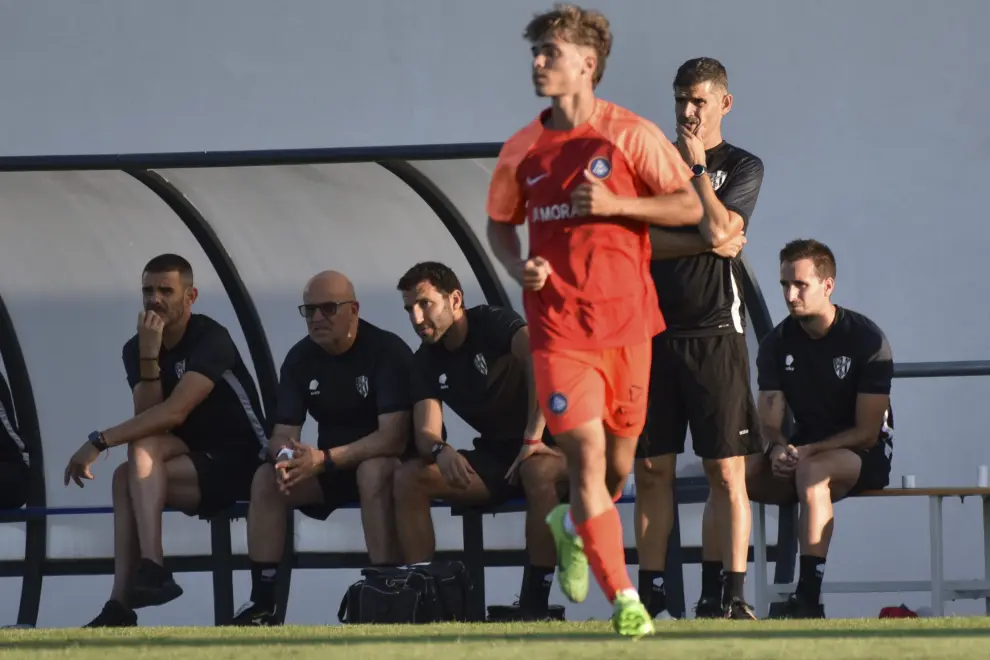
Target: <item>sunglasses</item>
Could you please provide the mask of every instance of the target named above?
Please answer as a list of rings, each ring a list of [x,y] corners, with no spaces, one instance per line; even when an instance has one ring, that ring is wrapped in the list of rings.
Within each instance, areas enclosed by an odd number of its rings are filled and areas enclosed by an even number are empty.
[[[310,320],[318,309],[324,317],[330,317],[336,315],[341,306],[349,304],[354,304],[358,301],[349,300],[349,301],[332,302],[327,302],[315,304],[303,304],[298,306],[298,310],[301,316]]]

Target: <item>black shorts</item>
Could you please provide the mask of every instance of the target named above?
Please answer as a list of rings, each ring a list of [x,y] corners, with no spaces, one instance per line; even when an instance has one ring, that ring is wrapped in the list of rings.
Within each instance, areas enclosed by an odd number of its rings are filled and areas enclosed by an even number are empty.
[[[749,358],[745,335],[734,333],[724,335],[700,337],[665,337],[662,333],[654,339],[646,429],[639,439],[636,455],[640,458],[684,453],[686,434],[690,426],[694,453],[702,459],[718,459],[759,453],[762,449],[762,438],[750,384]]]
[[[316,478],[320,486],[323,496],[323,504],[302,505],[297,509],[307,517],[319,520],[326,520],[337,509],[349,505],[360,503],[360,494],[357,481],[357,469],[346,469],[344,470],[335,470],[331,473],[320,473]]]
[[[884,439],[880,439],[872,449],[865,451],[856,451],[862,462],[859,478],[847,496],[855,495],[868,490],[880,490],[888,486],[892,463],[892,446]]]
[[[491,496],[490,505],[497,505],[511,500],[524,498],[524,491],[520,485],[509,484],[505,476],[518,454],[522,445],[520,440],[493,440],[478,438],[473,443],[474,448],[470,450],[459,450],[469,463],[488,490]]]
[[[257,454],[224,450],[200,450],[196,449],[188,454],[196,470],[201,499],[198,509],[190,514],[205,518],[209,518],[239,501],[246,501],[250,499],[251,487],[255,472],[263,462]]]
[[[20,458],[0,459],[0,509],[16,509],[22,507],[28,500],[30,479],[30,470],[26,463]]]

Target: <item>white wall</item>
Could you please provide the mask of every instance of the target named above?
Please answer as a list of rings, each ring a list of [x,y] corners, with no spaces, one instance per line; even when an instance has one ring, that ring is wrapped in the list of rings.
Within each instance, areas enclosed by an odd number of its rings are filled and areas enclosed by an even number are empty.
[[[886,330],[899,361],[983,358],[987,320],[981,266],[988,238],[981,187],[990,174],[990,134],[983,121],[990,50],[982,36],[990,6],[977,0],[942,3],[905,0],[810,2],[714,0],[692,4],[614,1],[598,3],[611,16],[617,40],[600,93],[673,129],[669,84],[677,65],[689,57],[712,55],[727,64],[737,106],[725,125],[727,138],[763,157],[767,175],[746,248],[777,321],[785,311],[776,289],[776,250],[791,237],[814,236],[832,245],[839,259],[838,302],[868,314]],[[297,2],[289,13],[259,0],[226,0],[210,3],[95,0],[84,7],[47,0],[19,3],[0,1],[0,119],[0,155],[184,151],[501,141],[541,107],[529,89],[527,50],[519,35],[531,12],[550,4],[525,0],[399,3],[370,0],[352,3]],[[0,175],[0,291],[11,308],[34,378],[50,474],[92,426],[127,413],[118,349],[130,332],[139,266],[152,253],[174,248],[192,256],[206,294],[200,305],[226,320],[241,342],[222,288],[189,235],[148,193],[118,174]],[[897,382],[894,393],[897,435],[893,480],[911,472],[923,484],[973,484],[976,465],[990,463],[980,406],[990,393],[986,379]],[[240,234],[244,204],[261,220],[271,198],[295,217],[300,208],[243,172],[170,173],[193,186],[191,197],[214,214],[242,272],[248,270],[278,360],[294,331],[277,311],[294,300],[305,271],[323,260],[309,244],[251,268],[264,228]],[[845,580],[869,577],[921,578],[927,571],[928,548],[923,501],[842,503],[827,578]],[[343,198],[352,213],[334,214],[342,200],[322,197],[321,188],[351,181],[374,184],[380,179],[359,169],[314,168],[305,193],[361,240],[373,206],[397,217],[427,215],[389,180],[360,197]],[[46,579],[41,624],[76,625],[96,610],[109,578]],[[981,570],[976,502],[946,504],[947,565],[953,578]],[[351,575],[341,572],[306,585],[294,579],[292,621],[326,621]],[[142,623],[210,621],[209,582],[181,578],[190,596],[142,617]],[[49,546],[53,556],[105,552],[107,527],[87,532],[81,522],[58,521]],[[827,596],[829,615],[875,616],[882,604],[923,604],[924,595]],[[484,176],[449,191],[472,222],[481,222]],[[489,570],[489,602],[511,602],[518,583],[518,570]],[[394,279],[363,270],[353,249],[327,255],[350,254],[364,290],[382,289],[381,318],[391,320],[386,293]],[[169,533],[168,549],[206,546],[206,528],[189,537]],[[567,608],[572,618],[605,615],[604,601],[594,595],[586,606]],[[684,508],[684,542],[698,541],[699,511]],[[107,499],[105,479],[76,496],[82,503]],[[379,243],[385,257],[403,253],[409,234]],[[4,588],[0,613],[15,610],[16,592]],[[697,596],[697,570],[686,574],[689,602]],[[490,526],[522,536],[518,519]],[[84,337],[86,352],[57,357]],[[949,611],[979,612],[976,603],[956,603]],[[84,247],[98,255],[95,265],[73,251]],[[448,169],[437,177],[455,183],[451,165],[422,165]],[[236,597],[246,597],[246,577],[241,575]],[[271,172],[266,181],[290,185]],[[456,526],[443,539],[456,543]]]

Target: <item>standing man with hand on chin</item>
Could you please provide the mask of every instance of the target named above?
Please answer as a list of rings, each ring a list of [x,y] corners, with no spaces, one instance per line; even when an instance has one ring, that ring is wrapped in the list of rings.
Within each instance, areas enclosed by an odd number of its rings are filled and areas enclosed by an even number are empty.
[[[711,487],[704,528],[711,557],[704,555],[702,597],[696,608],[697,617],[755,618],[743,597],[750,533],[750,506],[746,495],[744,457],[761,450],[760,431],[751,390],[742,293],[743,265],[737,257],[764,178],[761,159],[723,140],[720,124],[733,105],[724,66],[712,58],[687,60],[677,71],[673,85],[678,137],[675,145],[692,173],[692,186],[704,205],[704,216],[695,227],[650,227],[653,256],[651,270],[667,329],[654,339],[647,428],[640,439],[636,469],[636,534],[640,559],[639,594],[653,616],[668,617],[664,577],[668,540],[674,521],[674,485],[677,454],[684,452],[687,429],[691,429],[693,451],[701,459]],[[721,572],[725,569],[724,594]]]

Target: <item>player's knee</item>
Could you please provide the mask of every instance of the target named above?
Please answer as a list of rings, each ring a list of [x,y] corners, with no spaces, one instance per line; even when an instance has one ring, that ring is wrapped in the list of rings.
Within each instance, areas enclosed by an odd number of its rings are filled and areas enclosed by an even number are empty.
[[[728,493],[745,488],[745,462],[743,457],[735,458],[704,460],[703,465],[711,490]]]
[[[563,461],[556,457],[536,455],[530,458],[522,463],[519,467],[520,480],[528,500],[543,497],[557,497],[557,483],[566,478],[566,467]]]
[[[831,471],[827,461],[816,460],[813,458],[799,462],[795,474],[795,484],[800,498],[811,496],[817,491],[827,491],[831,478]]]
[[[663,456],[637,460],[634,467],[637,493],[645,491],[649,491],[661,494],[672,489],[675,477],[676,463],[676,455],[671,454]]]
[[[154,464],[164,461],[161,438],[158,436],[148,436],[137,440],[129,444],[127,449],[128,457],[128,461],[132,466],[136,466],[144,464]]]
[[[359,464],[356,472],[358,488],[362,499],[369,498],[376,498],[391,494],[396,468],[397,459],[390,457],[378,457],[365,460]]]
[[[276,500],[280,495],[277,485],[277,481],[276,472],[274,466],[266,462],[259,466],[255,472],[252,479],[250,499],[254,503],[263,503]]]
[[[127,501],[129,497],[129,464],[125,461],[119,465],[114,471],[112,479],[112,498],[114,503]]]
[[[393,493],[397,502],[404,502],[417,495],[427,492],[425,474],[428,469],[420,460],[414,459],[402,462],[394,471],[393,482]]]

